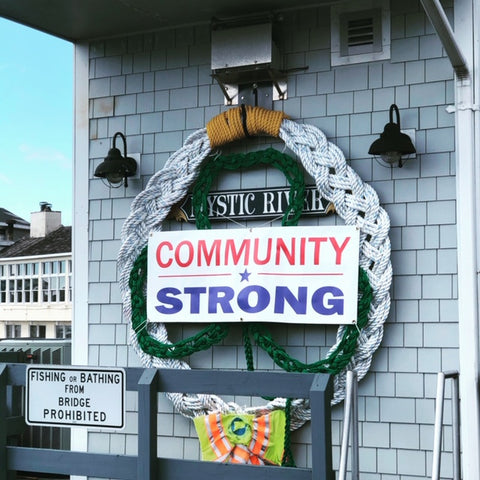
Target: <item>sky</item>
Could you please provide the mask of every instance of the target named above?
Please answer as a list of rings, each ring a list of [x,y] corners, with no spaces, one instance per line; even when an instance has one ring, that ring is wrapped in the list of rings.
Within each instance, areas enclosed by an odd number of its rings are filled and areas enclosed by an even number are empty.
[[[39,210],[39,202],[52,203],[52,210],[62,212],[62,225],[72,225],[73,113],[73,44],[16,23],[0,18],[0,206],[30,222],[30,214]]]

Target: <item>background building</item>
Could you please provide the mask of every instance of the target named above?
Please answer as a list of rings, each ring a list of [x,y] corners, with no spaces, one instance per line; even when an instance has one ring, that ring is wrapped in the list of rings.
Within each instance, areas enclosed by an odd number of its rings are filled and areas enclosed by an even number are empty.
[[[29,235],[30,226],[28,222],[3,208],[0,208],[0,251],[6,247],[10,246],[16,241],[25,236]]]
[[[61,212],[51,211],[50,205],[43,203],[41,211],[32,213],[30,230],[32,235],[22,238],[0,252],[0,338],[71,338],[72,298],[72,272],[71,227],[61,226]]]

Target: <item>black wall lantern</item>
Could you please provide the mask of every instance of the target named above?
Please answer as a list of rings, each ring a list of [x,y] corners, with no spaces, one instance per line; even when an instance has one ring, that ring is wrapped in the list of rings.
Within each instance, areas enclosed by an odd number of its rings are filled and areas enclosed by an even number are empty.
[[[407,134],[402,133],[400,129],[400,117],[397,105],[391,104],[389,112],[389,122],[385,125],[384,130],[379,139],[375,140],[370,147],[368,153],[374,155],[379,155],[387,163],[393,166],[397,165],[403,167],[402,156],[417,153],[410,138]],[[393,122],[393,111],[395,111],[396,117],[396,123]]]
[[[127,178],[136,175],[137,163],[133,158],[127,156],[126,137],[120,132],[114,133],[113,141],[113,145],[102,163],[98,165],[93,176],[106,179],[108,182],[110,187],[120,187],[123,181],[125,187],[128,186]],[[116,148],[116,140],[119,136],[123,141],[123,156],[118,148]]]

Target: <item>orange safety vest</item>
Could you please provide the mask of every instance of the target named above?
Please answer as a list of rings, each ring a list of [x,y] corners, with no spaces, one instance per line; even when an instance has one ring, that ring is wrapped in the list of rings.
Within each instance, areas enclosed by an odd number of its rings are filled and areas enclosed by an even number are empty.
[[[202,459],[226,463],[256,464],[254,465],[275,464],[280,465],[283,457],[285,422],[284,410],[276,410],[267,414],[256,417],[248,414],[227,414],[215,413],[194,418],[194,422],[200,442],[202,451]]]

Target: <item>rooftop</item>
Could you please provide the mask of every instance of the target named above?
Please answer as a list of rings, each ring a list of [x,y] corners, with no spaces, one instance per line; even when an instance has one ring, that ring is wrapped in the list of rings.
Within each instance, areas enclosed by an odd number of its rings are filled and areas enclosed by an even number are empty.
[[[25,220],[9,211],[4,208],[0,208],[0,224],[16,224],[17,226],[22,225],[26,227],[29,227],[30,223]]]
[[[71,226],[61,226],[46,236],[38,238],[26,237],[19,240],[13,244],[0,251],[0,259],[5,258],[22,257],[27,256],[48,255],[62,253],[71,253],[72,249],[71,244]]]

